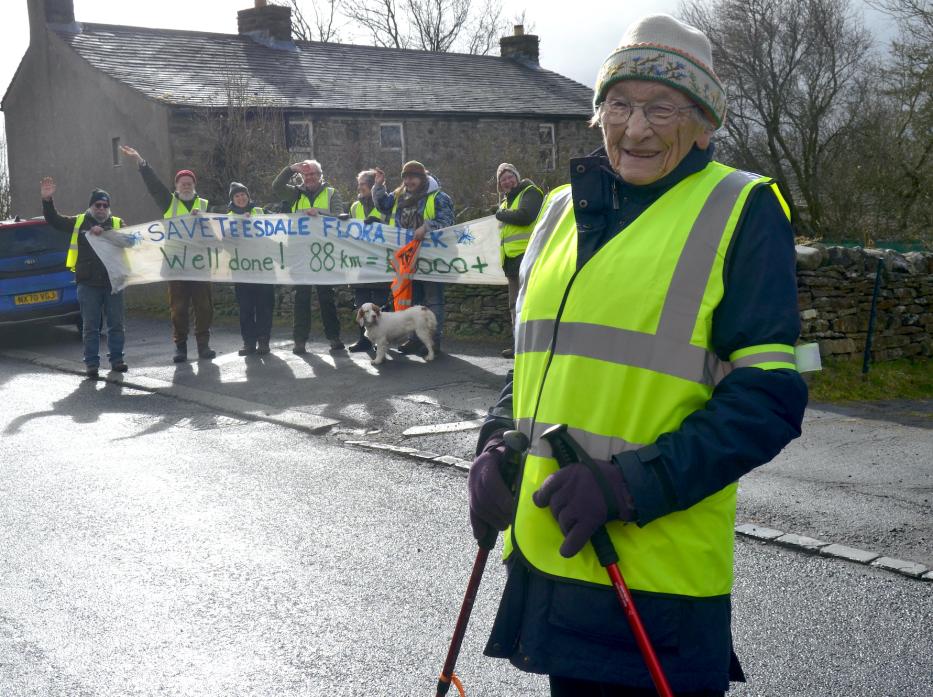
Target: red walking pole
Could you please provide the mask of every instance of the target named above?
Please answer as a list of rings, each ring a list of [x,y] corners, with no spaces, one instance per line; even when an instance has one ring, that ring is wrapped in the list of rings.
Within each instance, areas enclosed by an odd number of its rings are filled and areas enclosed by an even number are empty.
[[[629,590],[618,567],[618,555],[604,525],[599,527],[590,539],[601,565],[606,568],[618,599],[638,645],[658,694],[662,697],[674,697],[662,668],[635,606]],[[551,446],[556,461],[561,468],[575,462],[581,462],[592,469],[596,467],[591,458],[568,432],[566,424],[552,426],[543,432],[541,437],[547,440]]]
[[[498,531],[491,527],[486,536],[478,542],[479,548],[476,555],[448,651],[437,685],[435,697],[444,697],[448,692],[452,683],[456,686],[461,697],[465,697],[464,689],[454,670],[488,557],[489,553],[495,546]],[[528,438],[522,432],[511,430],[503,433],[503,440],[508,449],[501,473],[504,481],[511,489],[518,465],[517,458],[528,448]]]

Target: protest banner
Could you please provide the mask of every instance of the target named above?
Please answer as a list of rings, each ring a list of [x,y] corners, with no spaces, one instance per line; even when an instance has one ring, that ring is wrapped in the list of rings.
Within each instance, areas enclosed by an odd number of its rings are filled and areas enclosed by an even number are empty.
[[[122,228],[103,237],[88,236],[88,240],[108,270],[114,293],[131,285],[173,280],[302,285],[328,285],[389,282],[395,277],[391,260],[396,251],[412,240],[412,231],[380,223],[365,223],[360,220],[297,213],[284,215],[203,214],[182,216]],[[414,279],[448,283],[495,285],[507,283],[499,262],[499,222],[492,216],[429,232],[421,244]]]

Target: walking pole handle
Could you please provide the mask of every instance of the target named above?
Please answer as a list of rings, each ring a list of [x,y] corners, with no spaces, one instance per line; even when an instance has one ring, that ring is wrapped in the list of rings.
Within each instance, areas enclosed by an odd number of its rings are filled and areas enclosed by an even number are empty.
[[[619,557],[604,525],[600,526],[590,539],[601,565],[606,568],[612,584],[658,693],[662,697],[674,697],[668,682],[632,599],[630,592],[618,567]],[[560,424],[551,427],[544,431],[541,436],[549,443],[559,469],[578,461],[582,463],[598,477],[597,466],[593,460],[571,435],[566,424]]]
[[[515,493],[515,481],[523,454],[528,449],[529,439],[525,434],[517,430],[506,430],[501,437],[506,447],[505,455],[500,467],[500,475],[513,494]],[[494,548],[498,534],[495,528],[490,527],[483,539],[477,540],[480,548],[490,551]]]

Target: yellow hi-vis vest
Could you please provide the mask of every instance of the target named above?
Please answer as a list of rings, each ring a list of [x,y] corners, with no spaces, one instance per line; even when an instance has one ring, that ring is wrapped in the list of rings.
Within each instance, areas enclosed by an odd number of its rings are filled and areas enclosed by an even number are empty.
[[[76,267],[78,255],[78,250],[79,232],[87,214],[83,213],[77,216],[70,242],[65,264],[69,270],[74,271]],[[122,227],[122,219],[111,215],[112,229],[118,229]]]
[[[189,213],[193,210],[199,210],[203,212],[208,212],[208,200],[203,198],[195,198],[192,203],[190,208],[178,198],[177,194],[172,194],[172,202],[164,213],[163,218],[168,219],[178,216],[179,214],[184,215]]]
[[[524,226],[505,224],[500,228],[500,263],[504,263],[505,259],[515,257],[524,253],[526,249],[537,219],[529,225]],[[500,210],[517,210],[524,193],[530,189],[535,189],[544,196],[540,189],[533,184],[529,184],[516,196],[510,206],[505,198],[500,205]]]
[[[334,192],[334,187],[323,187],[316,196],[312,204],[306,193],[302,192],[299,198],[292,204],[292,212],[314,208],[326,211],[330,211],[330,205],[331,197]]]
[[[260,207],[253,207],[250,211],[250,215],[264,215],[265,211]],[[236,212],[232,210],[228,210],[228,215],[244,215]]]
[[[427,196],[423,215],[424,221],[432,220],[436,217],[435,202],[436,195],[440,191],[434,191]],[[398,197],[396,194],[394,201],[387,223],[389,225],[396,225],[396,216],[398,205]]]
[[[714,163],[676,184],[577,270],[577,232],[569,186],[551,196],[525,257],[523,269],[528,268],[517,331],[513,398],[515,425],[529,437],[532,445],[523,466],[514,525],[506,538],[506,556],[516,551],[534,568],[553,577],[600,585],[610,584],[590,544],[569,560],[558,554],[563,536],[549,509],[535,506],[530,496],[558,466],[540,432],[561,422],[594,459],[609,460],[613,454],[654,443],[660,435],[676,430],[686,417],[705,406],[717,382],[734,367],[795,368],[794,347],[782,345],[750,346],[734,353],[726,364],[716,357],[711,342],[713,312],[724,295],[723,271],[725,255],[750,192],[771,180]],[[620,558],[619,566],[630,588],[642,591],[708,598],[730,593],[733,575],[734,524],[737,486],[735,482],[685,510],[672,512],[641,527],[616,520],[606,526]]]
[[[361,201],[357,200],[351,204],[349,211],[351,218],[362,220],[370,217],[374,217],[383,220],[383,215],[377,208],[373,207],[370,211],[366,211]]]

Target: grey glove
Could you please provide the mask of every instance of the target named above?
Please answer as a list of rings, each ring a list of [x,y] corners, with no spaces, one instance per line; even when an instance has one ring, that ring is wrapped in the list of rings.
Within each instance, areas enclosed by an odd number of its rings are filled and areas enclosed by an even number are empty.
[[[610,520],[610,507],[619,512],[612,519],[630,521],[634,519],[634,504],[620,467],[612,462],[593,460],[608,486],[605,491],[589,468],[581,462],[572,463],[549,476],[532,496],[534,504],[542,508],[549,506],[565,538],[560,548],[561,555],[569,559],[581,550],[598,528]]]

